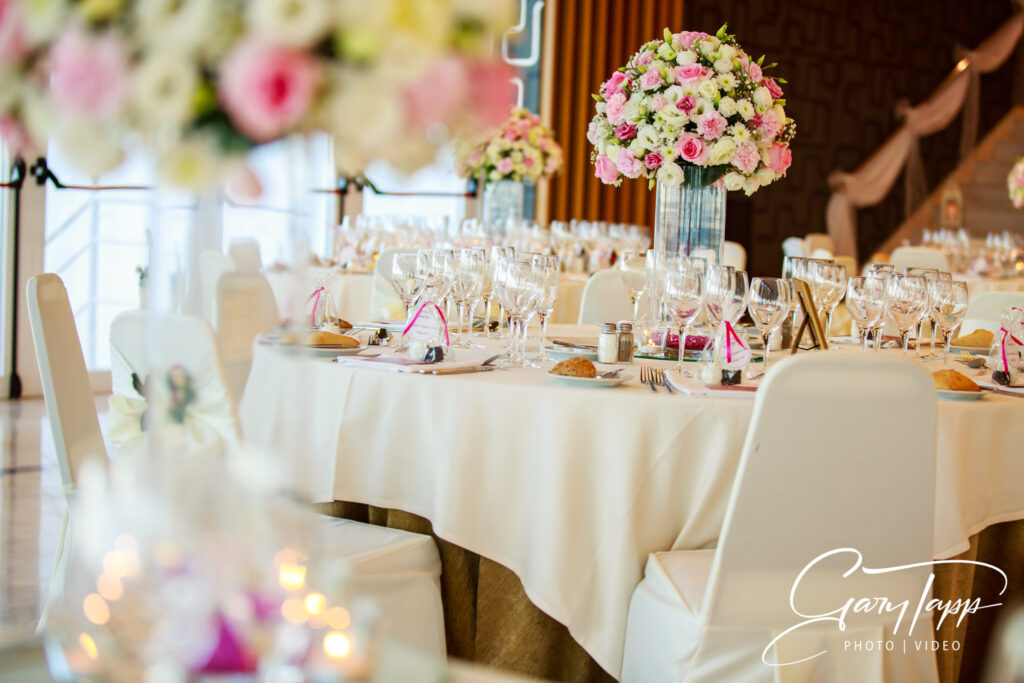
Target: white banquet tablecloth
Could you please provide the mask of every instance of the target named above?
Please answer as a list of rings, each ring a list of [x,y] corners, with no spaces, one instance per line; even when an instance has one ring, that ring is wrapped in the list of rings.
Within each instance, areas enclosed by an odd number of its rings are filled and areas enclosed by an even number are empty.
[[[301,296],[304,300],[316,289],[320,280],[327,278],[327,287],[333,298],[340,316],[353,323],[370,319],[370,298],[373,278],[371,273],[340,271],[336,269],[324,267],[310,267],[303,279]],[[294,284],[292,272],[287,270],[268,270],[264,271],[275,297],[281,317],[287,318],[289,301]]]
[[[272,443],[280,426],[282,404],[300,397],[308,418],[317,496],[403,510],[429,519],[438,536],[506,566],[517,574],[533,604],[567,626],[571,634],[608,673],[619,674],[628,603],[650,551],[712,547],[718,537],[753,406],[753,398],[695,398],[651,392],[636,379],[614,390],[558,386],[537,369],[433,377],[348,368],[328,361],[298,361],[265,346],[257,348],[242,408],[243,428],[250,444]],[[969,536],[994,523],[1024,518],[1024,400],[993,395],[980,402],[939,402],[935,556],[948,558],[969,548]],[[566,336],[593,335],[590,327],[557,326],[552,333]],[[293,398],[281,388],[298,373],[306,379]],[[850,418],[850,436],[865,426]]]

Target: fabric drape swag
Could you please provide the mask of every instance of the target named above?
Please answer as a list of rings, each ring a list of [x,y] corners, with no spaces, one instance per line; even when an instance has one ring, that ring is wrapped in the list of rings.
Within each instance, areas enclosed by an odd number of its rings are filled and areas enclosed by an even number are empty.
[[[625,180],[619,188],[604,185],[594,175],[590,160],[591,146],[586,137],[587,127],[595,112],[591,94],[644,43],[662,36],[665,26],[676,32],[684,30],[684,0],[548,0],[545,19],[555,38],[548,41],[552,63],[549,79],[544,85],[550,94],[542,115],[552,125],[565,154],[565,171],[551,181],[547,192],[540,195],[539,216],[552,220],[587,219],[653,225],[655,193],[642,182]]]

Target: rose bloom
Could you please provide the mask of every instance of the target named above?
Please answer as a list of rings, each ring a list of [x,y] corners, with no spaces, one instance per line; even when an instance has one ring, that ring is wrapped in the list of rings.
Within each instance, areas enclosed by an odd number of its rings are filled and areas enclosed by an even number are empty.
[[[780,85],[772,78],[767,78],[762,81],[762,83],[769,91],[773,99],[778,99],[783,97],[783,91]]]
[[[694,95],[690,94],[685,94],[676,104],[676,108],[688,115],[692,112],[696,105],[696,99]]]
[[[606,115],[610,123],[617,125],[623,122],[624,118],[624,108],[626,101],[626,97],[624,93],[618,92],[606,102]]]
[[[497,162],[496,167],[499,173],[503,175],[509,175],[512,171],[514,167],[514,163],[511,158],[506,157],[501,159]]]
[[[778,143],[773,143],[768,151],[768,157],[767,166],[774,172],[778,174],[785,175],[792,162],[792,154],[790,148],[786,145]]]
[[[774,111],[769,111],[759,117],[760,121],[757,125],[757,129],[762,139],[767,140],[773,140],[780,130],[780,126],[778,118]]]
[[[511,127],[504,132],[503,138],[508,141],[514,141],[519,139],[520,135],[519,131],[516,127]]]
[[[654,53],[650,50],[646,50],[638,56],[636,61],[638,65],[649,65],[653,61],[654,57]]]
[[[649,169],[653,170],[661,166],[664,160],[662,155],[657,152],[650,152],[644,158],[644,165]]]
[[[68,113],[88,114],[106,119],[114,117],[120,109],[128,90],[128,65],[123,45],[112,33],[91,39],[75,27],[64,32],[58,39],[51,52],[51,88],[54,100],[58,108]]]
[[[746,66],[747,75],[754,84],[758,84],[762,81],[763,75],[761,68],[757,63],[751,60]]]
[[[229,54],[222,68],[218,86],[219,98],[232,121],[241,132],[257,142],[265,142],[275,139],[299,123],[311,106],[320,78],[318,64],[310,54],[302,50],[274,45],[251,39],[241,44]]]
[[[643,171],[643,165],[641,161],[635,157],[627,150],[624,149],[620,151],[616,160],[616,165],[621,173],[629,178],[636,178],[640,176]]]
[[[609,99],[616,91],[621,89],[624,85],[628,83],[628,79],[624,73],[616,71],[609,80],[602,85],[602,94],[605,99]]]
[[[619,172],[617,167],[613,161],[608,157],[604,155],[600,155],[595,164],[595,176],[601,179],[604,184],[612,184],[618,180],[619,176]]]
[[[708,34],[702,32],[688,31],[684,31],[677,34],[681,47],[686,48],[691,47],[696,39],[707,36]]]
[[[674,71],[677,82],[682,83],[703,79],[706,75],[706,70],[698,63],[694,63],[688,65],[675,67]]]
[[[707,145],[702,137],[693,133],[684,133],[676,142],[673,149],[678,154],[686,161],[695,165],[701,166],[706,164],[710,151]]]
[[[650,110],[655,112],[659,111],[666,106],[668,102],[666,98],[662,96],[656,96],[650,100]]]
[[[620,140],[629,140],[635,137],[637,133],[637,128],[635,125],[627,123],[621,123],[615,130],[615,136]]]
[[[28,55],[30,48],[25,31],[20,3],[10,0],[0,0],[0,62],[12,62],[22,59]]]

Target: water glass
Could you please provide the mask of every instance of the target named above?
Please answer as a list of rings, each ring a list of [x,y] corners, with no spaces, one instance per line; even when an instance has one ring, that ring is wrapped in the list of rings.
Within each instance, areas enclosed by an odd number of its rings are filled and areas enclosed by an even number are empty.
[[[771,337],[775,331],[779,329],[790,311],[792,286],[789,280],[778,278],[755,278],[751,281],[748,302],[748,310],[754,323],[761,335],[764,347],[762,371],[757,376],[764,375],[767,371],[770,351]]]

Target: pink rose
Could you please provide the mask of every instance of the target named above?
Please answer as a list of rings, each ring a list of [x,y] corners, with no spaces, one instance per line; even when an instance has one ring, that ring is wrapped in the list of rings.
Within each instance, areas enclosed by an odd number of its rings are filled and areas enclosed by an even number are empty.
[[[763,75],[761,68],[755,61],[749,61],[746,67],[747,74],[751,81],[756,85],[762,81]]]
[[[258,143],[267,142],[279,137],[297,125],[310,108],[320,80],[318,64],[310,54],[304,51],[250,39],[236,47],[227,57],[221,70],[218,91],[219,98],[232,121],[241,132]]]
[[[644,158],[644,165],[649,169],[653,170],[659,168],[662,164],[664,160],[662,155],[657,152],[650,152]]]
[[[557,157],[552,156],[548,159],[544,169],[544,175],[552,175],[559,169],[560,161]]]
[[[607,100],[617,91],[623,88],[625,84],[629,81],[624,73],[616,71],[609,80],[602,85],[602,95]]]
[[[724,132],[727,125],[727,121],[721,114],[714,110],[710,110],[698,118],[697,125],[697,132],[704,137],[708,139],[718,139]]]
[[[619,179],[619,171],[615,164],[610,158],[605,155],[600,155],[595,164],[595,176],[601,179],[604,184],[613,184]]]
[[[624,93],[618,92],[606,102],[606,115],[609,121],[613,125],[618,125],[624,121],[624,106],[627,100]]]
[[[759,116],[759,121],[756,125],[757,130],[763,140],[773,140],[780,130],[780,126],[778,118],[774,111],[770,110]]]
[[[707,36],[708,34],[702,32],[684,31],[676,35],[682,48],[690,48],[697,39]]]
[[[780,85],[776,82],[774,78],[767,78],[762,81],[762,83],[769,91],[773,99],[777,99],[783,97],[783,91]]]
[[[735,153],[732,162],[737,168],[745,174],[751,174],[756,170],[760,160],[760,154],[757,145],[751,142],[749,142],[740,146]]]
[[[512,127],[507,129],[502,137],[507,141],[516,141],[520,136],[519,129]]]
[[[786,145],[778,143],[773,143],[768,151],[768,167],[777,174],[785,175],[792,162],[792,154],[790,148]]]
[[[621,123],[615,130],[615,136],[620,140],[629,140],[635,137],[637,133],[637,126],[627,123]]]
[[[650,99],[650,109],[655,112],[659,111],[667,105],[667,101],[665,97],[657,96]]]
[[[638,55],[636,61],[637,65],[650,65],[654,58],[654,52],[650,50],[646,50]]]
[[[128,65],[123,44],[112,34],[105,34],[96,38],[88,37],[75,27],[63,32],[51,50],[51,88],[56,106],[67,113],[84,114],[110,119],[117,115],[128,91]]]
[[[681,156],[684,160],[692,164],[700,166],[705,165],[710,155],[710,148],[702,137],[693,133],[683,133],[676,142],[673,148],[675,152]]]
[[[663,83],[663,79],[661,75],[660,70],[651,68],[647,70],[640,78],[640,84],[644,90],[651,90],[657,88]]]
[[[622,149],[615,161],[619,171],[628,178],[636,178],[640,176],[643,171],[643,165],[641,161],[635,157],[627,149]]]
[[[510,107],[515,101],[515,88],[508,80],[516,75],[516,69],[500,60],[473,62],[455,57],[439,59],[424,76],[416,80],[404,93],[406,117],[417,130],[424,131],[436,123],[452,123],[468,114],[471,122],[485,130],[492,129],[505,121]]]
[[[25,31],[20,3],[13,0],[0,0],[0,62],[14,62],[22,59],[28,55],[30,48]]]
[[[698,81],[704,78],[707,73],[703,66],[696,62],[683,66],[678,66],[674,68],[676,80],[680,83]]]
[[[676,108],[688,115],[692,112],[696,105],[696,100],[695,96],[691,94],[687,94],[680,98],[676,104]]]
[[[503,175],[508,175],[512,173],[514,167],[514,163],[511,159],[506,157],[501,159],[497,162],[496,167],[499,173]]]
[[[530,157],[523,157],[523,163],[524,167],[528,169],[532,167],[535,162],[534,158]]]

